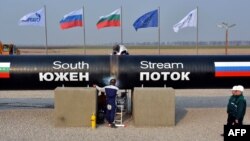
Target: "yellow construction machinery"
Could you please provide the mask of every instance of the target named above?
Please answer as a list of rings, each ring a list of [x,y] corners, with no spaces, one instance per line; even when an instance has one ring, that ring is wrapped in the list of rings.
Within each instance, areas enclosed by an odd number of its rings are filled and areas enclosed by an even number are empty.
[[[1,40],[0,43],[0,55],[19,55],[20,54],[20,50],[18,50],[14,44],[2,44]]]

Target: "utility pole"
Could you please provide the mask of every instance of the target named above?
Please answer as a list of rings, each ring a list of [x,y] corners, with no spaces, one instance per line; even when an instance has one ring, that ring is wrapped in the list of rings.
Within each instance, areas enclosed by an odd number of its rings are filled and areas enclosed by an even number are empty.
[[[225,29],[226,33],[225,46],[225,55],[229,54],[228,53],[228,45],[229,47],[228,39],[229,29],[235,26],[236,26],[236,24],[232,24],[230,25],[224,22],[221,22],[223,23],[216,25],[220,28],[221,28]]]

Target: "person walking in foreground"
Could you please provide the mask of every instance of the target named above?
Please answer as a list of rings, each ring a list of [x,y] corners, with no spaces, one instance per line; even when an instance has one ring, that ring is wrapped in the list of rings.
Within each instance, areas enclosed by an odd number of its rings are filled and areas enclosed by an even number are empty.
[[[114,123],[116,108],[116,99],[117,95],[119,92],[119,88],[115,86],[116,84],[116,79],[111,79],[110,81],[110,85],[106,86],[102,88],[96,85],[93,85],[93,87],[94,87],[98,90],[102,92],[105,92],[106,96],[106,103],[107,107],[106,114],[106,120],[108,121],[109,125],[111,128],[115,128],[116,127]]]
[[[246,101],[243,95],[244,89],[245,88],[241,85],[237,85],[239,86],[234,86],[232,89],[232,96],[231,96],[227,105],[227,112],[228,116],[227,121],[227,125],[243,125],[243,120],[245,115],[246,109]],[[223,136],[224,136],[224,134],[220,134]]]
[[[236,89],[234,93],[230,98],[227,107],[228,118],[227,121],[227,125],[242,125],[246,110],[246,101],[243,95],[244,89],[244,87],[240,85],[239,85],[234,89]]]

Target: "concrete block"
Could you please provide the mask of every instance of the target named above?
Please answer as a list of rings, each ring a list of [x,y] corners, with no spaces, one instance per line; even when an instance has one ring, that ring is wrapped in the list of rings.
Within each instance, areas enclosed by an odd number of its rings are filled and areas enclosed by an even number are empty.
[[[70,87],[59,87],[54,90],[55,98],[55,110],[54,114],[55,118],[55,126],[64,126],[85,127],[91,127],[91,123],[90,119],[93,112],[96,113],[97,105],[97,98],[96,91],[94,88],[90,88]]]
[[[161,126],[174,126],[175,124],[175,92],[173,88],[136,88],[134,89],[133,98],[133,113],[134,125],[137,126],[143,126],[143,127],[147,126],[151,127],[156,126],[154,127]]]

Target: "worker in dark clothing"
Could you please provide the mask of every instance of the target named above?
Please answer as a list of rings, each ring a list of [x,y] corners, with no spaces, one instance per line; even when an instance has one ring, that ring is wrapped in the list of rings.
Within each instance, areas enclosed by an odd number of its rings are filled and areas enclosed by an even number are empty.
[[[239,85],[235,87],[237,88],[236,89],[234,93],[230,98],[227,107],[228,118],[227,121],[227,125],[242,125],[243,123],[244,116],[246,111],[246,100],[245,100],[243,95],[244,87],[240,85]]]
[[[245,100],[243,95],[244,87],[240,85],[236,86],[235,85],[232,89],[232,95],[229,99],[229,101],[227,107],[227,112],[228,116],[227,121],[227,125],[242,125],[243,123],[244,116],[246,111],[246,100]],[[221,136],[224,136],[224,134],[221,134]]]
[[[111,79],[110,81],[110,85],[106,86],[102,88],[96,85],[93,86],[98,90],[102,92],[105,92],[106,96],[106,106],[107,104],[106,113],[106,120],[108,121],[109,125],[111,128],[115,128],[116,127],[114,123],[115,114],[116,110],[116,98],[118,93],[120,93],[119,90],[119,88],[115,86],[116,84],[116,79]]]

